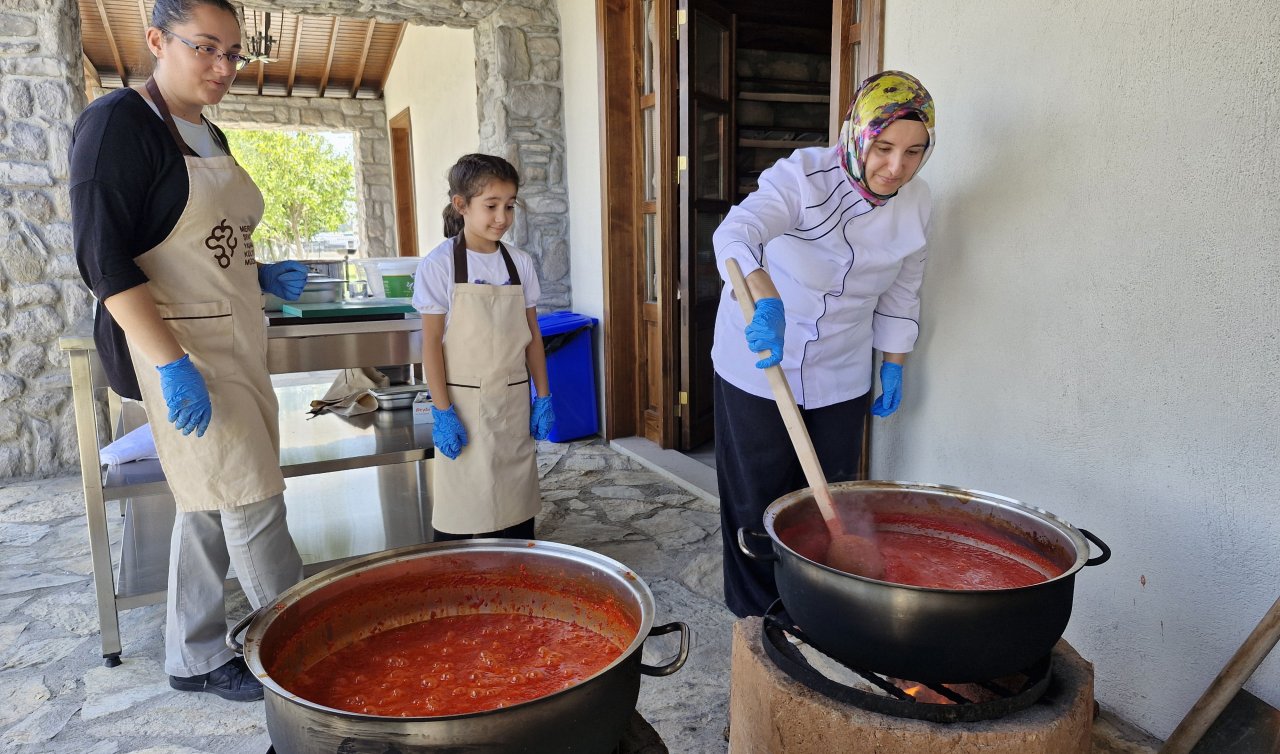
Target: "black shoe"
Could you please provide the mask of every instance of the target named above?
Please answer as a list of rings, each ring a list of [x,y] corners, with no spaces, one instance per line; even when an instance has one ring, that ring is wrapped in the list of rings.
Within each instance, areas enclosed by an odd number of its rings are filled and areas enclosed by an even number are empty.
[[[262,700],[264,696],[263,686],[247,667],[243,659],[237,656],[222,666],[205,674],[189,677],[169,676],[169,685],[174,689],[181,691],[208,692],[231,701],[255,701]]]

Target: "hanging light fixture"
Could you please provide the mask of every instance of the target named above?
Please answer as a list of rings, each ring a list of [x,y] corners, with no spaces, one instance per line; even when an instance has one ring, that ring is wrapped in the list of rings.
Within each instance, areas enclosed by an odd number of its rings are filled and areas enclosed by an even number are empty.
[[[271,12],[263,11],[261,22],[259,22],[259,14],[257,10],[253,11],[255,32],[247,41],[247,54],[257,61],[264,63],[276,62],[276,58],[271,57],[272,48],[278,40],[270,35]],[[247,12],[242,5],[242,16],[245,16]]]

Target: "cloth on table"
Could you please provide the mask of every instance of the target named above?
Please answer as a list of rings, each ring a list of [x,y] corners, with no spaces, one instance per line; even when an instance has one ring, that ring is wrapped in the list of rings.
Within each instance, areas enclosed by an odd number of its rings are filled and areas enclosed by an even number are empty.
[[[137,460],[152,458],[158,458],[155,443],[149,423],[145,423],[120,437],[101,449],[99,453],[101,466],[115,466]]]
[[[310,401],[311,408],[308,413],[315,415],[328,411],[344,417],[371,412],[378,409],[378,402],[376,397],[370,393],[370,389],[388,387],[390,382],[388,377],[376,369],[365,366],[365,368],[349,368],[341,371],[322,399]]]

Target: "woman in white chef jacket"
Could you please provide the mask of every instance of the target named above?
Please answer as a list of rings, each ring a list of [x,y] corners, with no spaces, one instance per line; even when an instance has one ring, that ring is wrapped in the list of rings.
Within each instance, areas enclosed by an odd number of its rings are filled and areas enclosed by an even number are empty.
[[[726,259],[736,259],[758,304],[751,322],[746,322],[728,284],[723,288],[714,335],[716,455],[721,510],[726,605],[738,616],[763,614],[777,597],[771,566],[747,559],[737,548],[737,529],[759,530],[764,509],[778,497],[807,485],[762,369],[779,361],[799,405],[828,481],[850,480],[856,476],[875,351],[882,353],[882,393],[871,410],[880,417],[893,413],[901,398],[901,368],[918,335],[919,292],[926,258],[925,244],[931,207],[929,187],[915,176],[934,145],[934,104],[920,81],[903,72],[885,71],[865,80],[855,95],[836,146],[799,149],[761,174],[758,189],[730,211],[712,238],[722,277]],[[756,353],[770,350],[767,360]]]
[[[119,394],[144,401],[161,465],[177,506],[170,553],[166,622],[166,671],[175,690],[212,693],[237,702],[263,699],[263,687],[225,642],[224,582],[231,564],[253,607],[267,603],[302,577],[302,561],[287,528],[279,456],[278,406],[267,371],[263,291],[296,300],[306,282],[306,267],[297,262],[257,264],[251,236],[263,213],[263,197],[248,174],[234,161],[223,133],[201,115],[204,107],[219,103],[248,58],[241,53],[241,31],[235,7],[226,0],[155,0],[145,42],[156,59],[154,74],[143,87],[118,89],[92,102],[75,124],[71,154],[71,198],[74,245],[82,276],[96,296],[95,343],[110,384]]]

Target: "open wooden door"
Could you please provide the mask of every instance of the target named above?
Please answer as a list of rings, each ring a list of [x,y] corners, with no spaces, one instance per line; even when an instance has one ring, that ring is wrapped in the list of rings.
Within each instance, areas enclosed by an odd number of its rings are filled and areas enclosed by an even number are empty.
[[[404,257],[418,256],[415,195],[412,150],[412,130],[409,110],[406,108],[388,120],[388,124],[391,138],[393,183],[398,251],[398,255]]]
[[[711,347],[721,281],[716,267],[712,235],[731,207],[735,194],[733,149],[734,59],[734,17],[724,8],[710,0],[681,0],[678,52],[679,146],[679,209],[680,393],[680,450],[691,450],[710,440],[714,436]]]

